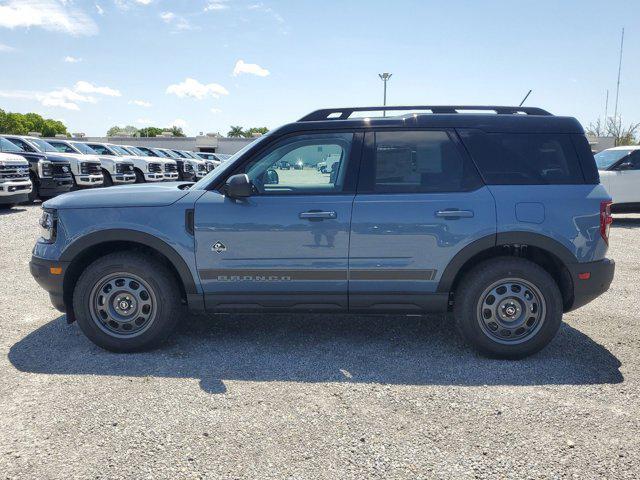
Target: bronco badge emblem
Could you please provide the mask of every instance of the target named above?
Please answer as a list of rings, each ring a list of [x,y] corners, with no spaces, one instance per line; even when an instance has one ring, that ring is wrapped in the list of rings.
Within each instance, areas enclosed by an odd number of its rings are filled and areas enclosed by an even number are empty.
[[[228,249],[227,248],[224,244],[220,242],[216,242],[212,247],[212,250],[219,254],[226,251]]]

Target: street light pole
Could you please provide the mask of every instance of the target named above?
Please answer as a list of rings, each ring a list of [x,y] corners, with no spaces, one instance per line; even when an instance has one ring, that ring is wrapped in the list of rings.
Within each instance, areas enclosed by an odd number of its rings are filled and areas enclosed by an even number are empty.
[[[378,75],[383,82],[384,86],[383,106],[386,106],[387,96],[387,81],[392,77],[392,73],[383,73]],[[383,116],[386,116],[386,110],[383,110]]]

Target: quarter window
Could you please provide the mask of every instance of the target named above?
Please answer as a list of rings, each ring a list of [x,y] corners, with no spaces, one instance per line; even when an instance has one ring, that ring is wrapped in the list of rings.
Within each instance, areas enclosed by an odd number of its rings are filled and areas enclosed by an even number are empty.
[[[331,134],[317,134],[301,135],[284,140],[245,166],[241,172],[246,173],[259,194],[303,194],[338,193],[343,192],[347,170],[347,164],[351,150],[353,133],[333,133]]]
[[[473,166],[463,158],[446,131],[438,131],[422,130],[418,131],[396,131],[375,133],[375,148],[373,166],[373,193],[411,193],[450,192],[472,190],[480,185],[479,177]]]

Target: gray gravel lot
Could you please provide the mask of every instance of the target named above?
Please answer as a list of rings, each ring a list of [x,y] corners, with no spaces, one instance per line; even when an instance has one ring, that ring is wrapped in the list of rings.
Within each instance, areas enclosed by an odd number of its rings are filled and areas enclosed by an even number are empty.
[[[27,270],[40,208],[29,205],[0,214],[0,478],[517,478],[640,478],[640,450],[640,215],[615,216],[610,251],[618,266],[612,290],[586,307],[567,315],[557,339],[540,354],[519,362],[483,359],[461,343],[450,326],[441,318],[402,317],[247,315],[185,318],[174,339],[160,351],[119,356],[96,348],[49,303],[47,294],[38,287]]]

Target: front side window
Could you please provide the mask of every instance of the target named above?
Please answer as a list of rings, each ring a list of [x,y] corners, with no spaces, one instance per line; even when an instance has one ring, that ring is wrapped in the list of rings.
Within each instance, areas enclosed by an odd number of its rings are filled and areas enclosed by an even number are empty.
[[[107,146],[96,144],[90,144],[89,146],[96,152],[100,155],[113,156],[114,154],[111,150],[106,147]]]
[[[15,138],[8,138],[5,140],[7,140],[14,144],[24,151],[27,152],[37,152],[37,149],[32,146],[25,141],[21,139]]]
[[[347,168],[353,137],[352,133],[325,133],[317,134],[300,135],[283,140],[245,166],[242,172],[246,173],[259,194],[297,194],[338,193],[343,191]]]
[[[77,142],[73,144],[82,154],[89,155],[94,155],[98,153],[86,144]]]
[[[29,138],[28,142],[29,142],[36,146],[39,151],[42,152],[53,152],[51,153],[58,152],[56,148],[47,142],[38,138]]]
[[[59,152],[64,153],[68,153],[75,154],[79,153],[79,152],[69,145],[63,142],[47,142],[49,143]]]
[[[467,191],[477,188],[480,184],[479,178],[475,169],[461,154],[447,132],[423,130],[376,132],[373,163],[369,166],[374,170],[368,174],[373,177],[372,185],[365,186],[364,190],[370,190],[376,193],[429,193]]]

